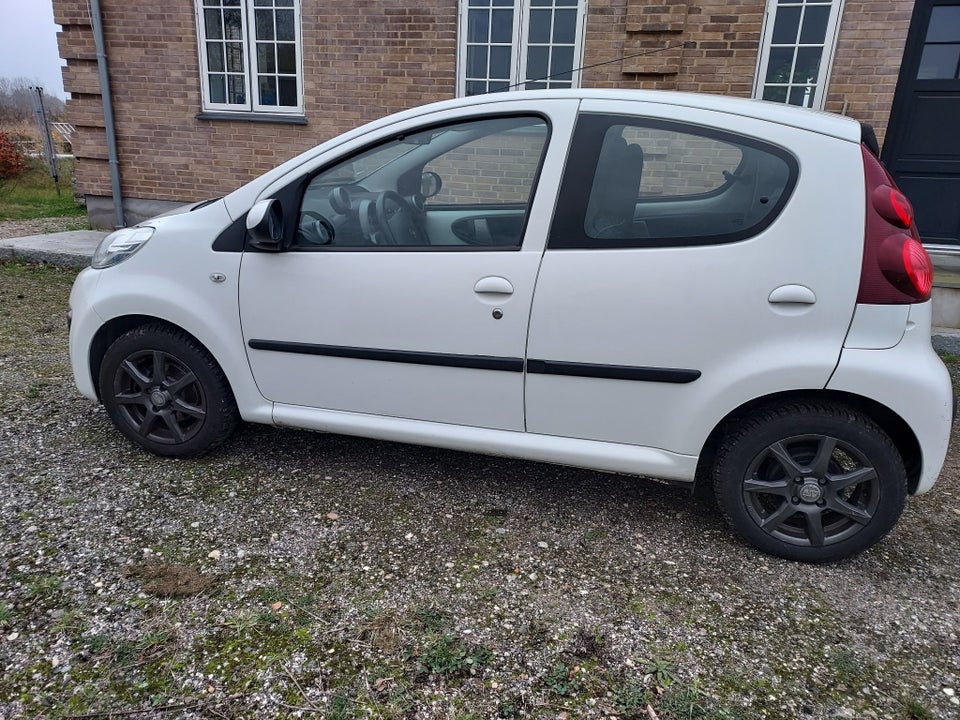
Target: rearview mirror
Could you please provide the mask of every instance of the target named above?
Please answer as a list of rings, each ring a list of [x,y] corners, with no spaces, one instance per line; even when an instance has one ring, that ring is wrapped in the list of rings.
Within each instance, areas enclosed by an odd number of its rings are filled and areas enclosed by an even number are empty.
[[[270,252],[278,252],[283,251],[284,227],[282,209],[280,202],[273,198],[258,201],[247,214],[246,226],[251,239],[249,245],[255,249]]]

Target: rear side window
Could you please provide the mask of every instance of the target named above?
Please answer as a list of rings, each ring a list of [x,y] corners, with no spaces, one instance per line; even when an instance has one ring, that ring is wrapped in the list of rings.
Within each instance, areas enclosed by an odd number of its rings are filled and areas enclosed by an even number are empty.
[[[551,249],[649,247],[715,244],[738,241],[757,234],[772,223],[786,203],[797,179],[797,162],[793,156],[779,147],[719,130],[688,124],[619,116],[584,115],[579,119],[549,243]]]

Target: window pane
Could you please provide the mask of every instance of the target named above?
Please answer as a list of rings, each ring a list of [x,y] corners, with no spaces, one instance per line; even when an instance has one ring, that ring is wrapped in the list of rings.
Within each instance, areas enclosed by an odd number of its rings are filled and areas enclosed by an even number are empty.
[[[226,96],[225,77],[222,75],[209,75],[209,89],[210,101],[213,103],[226,103]]]
[[[276,13],[276,36],[278,40],[295,41],[294,14],[293,10],[278,10]]]
[[[790,183],[790,167],[781,156],[751,144],[701,135],[693,128],[688,131],[632,125],[612,125],[607,129],[602,142],[583,220],[583,230],[587,238],[629,241],[624,243],[625,248],[658,245],[658,240],[686,238],[709,239],[745,233],[769,220],[769,215],[779,209],[778,200]],[[732,176],[740,174],[750,177],[753,190],[745,193]],[[710,203],[702,203],[697,200],[709,192]],[[737,218],[724,222],[719,217]]]
[[[274,40],[273,12],[270,10],[255,10],[256,30],[256,39],[261,40]]]
[[[815,83],[817,80],[820,62],[823,50],[819,47],[802,47],[797,50],[796,62],[793,77],[793,82],[798,83]]]
[[[508,90],[510,86],[509,80],[496,80],[488,83],[488,92],[499,92]]]
[[[793,87],[790,91],[789,104],[804,107],[813,107],[815,91],[814,87]]]
[[[279,104],[283,106],[295,106],[298,104],[297,99],[297,80],[293,77],[281,77],[278,79],[279,85]]]
[[[492,13],[492,20],[491,41],[497,43],[512,43],[513,39],[513,10],[494,10]]]
[[[486,82],[480,81],[466,81],[466,95],[471,96],[483,94],[486,92],[487,86]]]
[[[525,84],[523,89],[530,90],[547,89],[549,83],[543,82],[529,82]]]
[[[579,2],[576,0],[557,0],[555,4],[558,6],[576,6]]]
[[[279,43],[277,46],[277,69],[278,73],[296,74],[296,48],[295,44],[289,43]]]
[[[504,6],[513,7],[515,3],[515,0],[493,0],[492,4],[495,6]]]
[[[456,247],[460,249],[520,246],[525,217],[547,136],[547,125],[541,118],[517,117],[478,120],[412,133],[403,140],[390,141],[367,150],[315,176],[304,192],[296,243],[299,248],[321,245],[366,247],[372,250],[399,251],[402,247]],[[393,199],[380,203],[382,210],[361,221],[358,211],[374,206],[362,197],[351,198],[351,185],[361,182],[364,186],[408,196],[419,192],[421,171],[437,173],[441,181],[437,194],[426,200],[425,216],[418,211],[398,212]],[[431,212],[447,213],[438,217],[438,222],[431,222]],[[329,227],[316,226],[318,216],[325,219]],[[465,212],[448,213],[452,204]],[[411,222],[411,212],[419,216],[417,223]]]
[[[559,82],[552,79],[549,83],[549,88],[572,88],[572,82]]]
[[[225,43],[226,67],[226,71],[240,73],[244,72],[244,58],[243,45],[240,43]]]
[[[276,72],[276,61],[274,47],[276,46],[272,43],[257,43],[257,67],[259,72],[266,73],[272,73]]]
[[[793,46],[786,48],[772,48],[770,52],[765,82],[772,83],[782,83],[789,82],[794,52]]]
[[[208,70],[215,72],[221,72],[225,70],[223,52],[223,44],[218,42],[206,42],[207,58],[207,64]]]
[[[279,7],[294,7],[294,0],[275,0],[275,5]]]
[[[548,7],[553,4],[553,0],[531,0],[530,5],[536,7]]]
[[[926,38],[926,42],[960,42],[960,6],[940,6],[933,8]]]
[[[204,28],[207,39],[219,39],[223,38],[223,33],[221,11],[214,9],[206,9],[204,12]]]
[[[479,10],[471,9],[468,14],[467,42],[476,43],[487,43],[489,36],[489,12],[486,10]]]
[[[775,102],[785,103],[787,99],[788,87],[766,86],[763,92],[762,99]]]
[[[826,37],[826,30],[830,13],[830,6],[816,6],[814,7],[807,7],[804,14],[803,25],[800,36],[800,44],[824,44]]]
[[[241,0],[222,0],[222,5],[227,6],[238,6],[241,4]]]
[[[926,45],[923,50],[917,79],[952,79],[958,77],[958,64],[960,64],[960,44],[952,44],[950,45]]]
[[[470,46],[467,50],[467,76],[474,78],[483,78],[487,77],[487,56],[488,48],[483,46]]]
[[[237,9],[232,9],[223,11],[224,31],[224,37],[233,40],[238,40],[242,39],[242,24],[241,11]]]
[[[528,48],[526,74],[526,79],[537,80],[546,78],[549,73],[549,47],[541,46],[532,46]]]
[[[277,99],[276,78],[272,76],[259,76],[259,101],[261,105],[277,105]]]
[[[558,10],[554,15],[553,42],[558,43],[566,43],[573,44],[575,40],[577,14],[577,10]]]
[[[246,93],[244,79],[243,75],[227,75],[228,102],[232,104],[246,104]]]
[[[548,10],[531,10],[530,15],[529,38],[529,42],[534,43],[549,43],[551,35],[551,19],[552,11]]]
[[[510,70],[512,51],[512,47],[502,46],[495,46],[490,48],[490,59],[489,78],[510,79]]]
[[[800,22],[801,11],[801,7],[783,7],[776,10],[776,15],[772,39],[772,44],[794,44],[797,40]]]
[[[573,47],[554,47],[552,51],[552,59],[550,71],[552,79],[560,81],[568,81],[572,80],[572,76],[571,71],[573,67]]]

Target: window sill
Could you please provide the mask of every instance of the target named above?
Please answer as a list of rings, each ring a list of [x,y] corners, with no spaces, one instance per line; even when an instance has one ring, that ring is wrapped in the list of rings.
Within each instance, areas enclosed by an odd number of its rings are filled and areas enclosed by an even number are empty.
[[[196,115],[197,120],[220,121],[233,121],[256,122],[302,125],[308,125],[307,117],[301,115],[293,115],[271,114],[255,112],[202,111]]]

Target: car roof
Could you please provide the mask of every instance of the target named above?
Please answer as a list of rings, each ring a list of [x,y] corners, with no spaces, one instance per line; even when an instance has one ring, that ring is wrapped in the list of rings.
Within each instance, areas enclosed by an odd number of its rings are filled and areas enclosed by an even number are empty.
[[[704,109],[768,121],[859,143],[861,139],[861,126],[855,119],[826,112],[768,101],[711,94],[648,90],[608,89],[582,89],[569,89],[501,92],[443,101],[423,106],[391,116],[395,120],[428,112],[506,102],[554,99],[605,100],[628,101],[646,105],[666,105]]]

